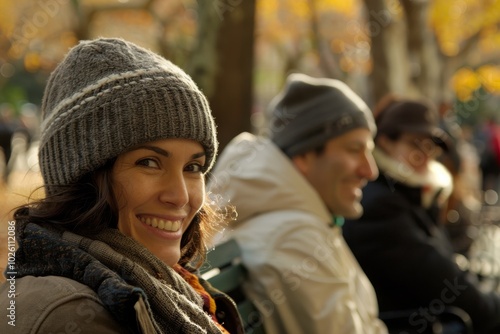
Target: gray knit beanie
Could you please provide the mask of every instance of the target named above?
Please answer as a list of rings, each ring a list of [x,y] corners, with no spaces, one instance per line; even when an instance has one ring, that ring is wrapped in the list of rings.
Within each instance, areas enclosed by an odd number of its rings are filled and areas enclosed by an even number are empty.
[[[217,150],[216,129],[207,100],[188,75],[169,61],[141,47],[120,39],[98,39],[90,41],[82,41],[68,52],[65,58],[52,73],[46,87],[42,103],[42,128],[39,152],[39,162],[42,175],[47,187],[74,183],[87,173],[95,170],[128,149],[139,144],[166,138],[192,139],[200,143],[206,151],[206,172],[212,167]]]
[[[376,128],[372,113],[362,99],[345,84],[339,80],[324,78],[315,78],[302,74],[291,74],[287,79],[284,89],[271,101],[270,108],[271,115],[270,120],[270,138],[284,153],[291,157],[316,149],[330,139],[357,128],[368,128],[374,136],[376,132]]]

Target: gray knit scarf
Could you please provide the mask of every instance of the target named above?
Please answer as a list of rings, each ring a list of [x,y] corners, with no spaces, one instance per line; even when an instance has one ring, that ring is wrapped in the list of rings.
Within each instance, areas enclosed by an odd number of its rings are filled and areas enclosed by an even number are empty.
[[[136,323],[145,334],[161,333],[221,333],[213,321],[202,309],[202,299],[186,281],[174,270],[162,262],[139,243],[114,229],[106,229],[91,238],[85,237],[66,231],[62,231],[49,226],[42,227],[36,224],[28,223],[19,229],[19,248],[16,253],[19,276],[32,275],[58,275],[71,278],[92,288],[99,296],[102,302],[121,323],[131,327]]]

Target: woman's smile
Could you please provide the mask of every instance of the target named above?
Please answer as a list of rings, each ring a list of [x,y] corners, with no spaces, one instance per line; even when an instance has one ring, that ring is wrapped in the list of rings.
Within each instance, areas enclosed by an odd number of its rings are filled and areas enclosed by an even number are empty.
[[[160,218],[155,218],[140,216],[139,219],[141,222],[147,225],[160,230],[168,232],[178,232],[182,224],[182,219],[180,220],[168,220]]]

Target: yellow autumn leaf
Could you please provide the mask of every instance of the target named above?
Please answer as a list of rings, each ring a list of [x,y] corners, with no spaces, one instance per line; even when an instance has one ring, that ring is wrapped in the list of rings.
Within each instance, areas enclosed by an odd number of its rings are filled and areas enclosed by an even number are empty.
[[[472,70],[468,68],[462,68],[455,73],[452,79],[452,84],[457,97],[460,101],[465,101],[469,100],[472,96],[473,92],[480,88],[481,82],[479,78],[476,73]]]
[[[497,25],[500,21],[500,1],[454,0],[456,1],[442,0],[434,0],[431,4],[429,15],[429,21],[436,34],[438,40],[442,51],[449,56],[453,56],[460,52],[461,46],[465,40],[480,32],[482,40],[489,39],[491,28]],[[489,47],[482,43],[481,47]]]
[[[318,11],[334,11],[341,14],[350,17],[354,16],[359,10],[362,4],[359,0],[317,0],[317,7]]]
[[[481,67],[477,70],[477,75],[481,83],[487,91],[493,94],[500,94],[500,69],[498,66],[490,65],[486,65]]]

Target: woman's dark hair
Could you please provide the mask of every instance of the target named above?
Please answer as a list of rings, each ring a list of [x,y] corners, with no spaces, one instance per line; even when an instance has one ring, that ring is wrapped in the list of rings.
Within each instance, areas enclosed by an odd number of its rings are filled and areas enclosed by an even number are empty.
[[[15,220],[37,223],[49,223],[61,225],[67,230],[87,236],[97,233],[108,227],[117,228],[118,220],[118,207],[116,199],[113,193],[111,172],[115,159],[112,159],[99,169],[84,176],[76,183],[63,186],[50,186],[50,190],[44,198],[16,208],[14,215]],[[207,249],[206,242],[216,231],[219,215],[206,203],[196,215],[181,239],[181,257],[178,263],[183,266],[188,265],[199,268],[204,262]],[[45,189],[49,189],[46,184]]]
[[[384,112],[390,108],[393,105],[399,102],[401,98],[395,94],[387,94],[380,99],[373,109],[373,114],[375,121],[378,127],[380,119],[383,117]],[[374,139],[376,143],[380,135],[384,135],[393,142],[399,140],[403,133],[398,129],[390,129],[386,129],[383,133],[378,129],[377,133]]]
[[[28,220],[35,223],[47,222],[64,226],[65,229],[87,235],[96,233],[107,227],[116,227],[118,219],[117,214],[117,205],[111,187],[111,170],[115,159],[113,159],[97,170],[91,173],[86,174],[77,183],[61,186],[49,185],[45,185],[46,195],[43,199],[36,200],[26,205],[18,207],[13,217],[17,220]]]

